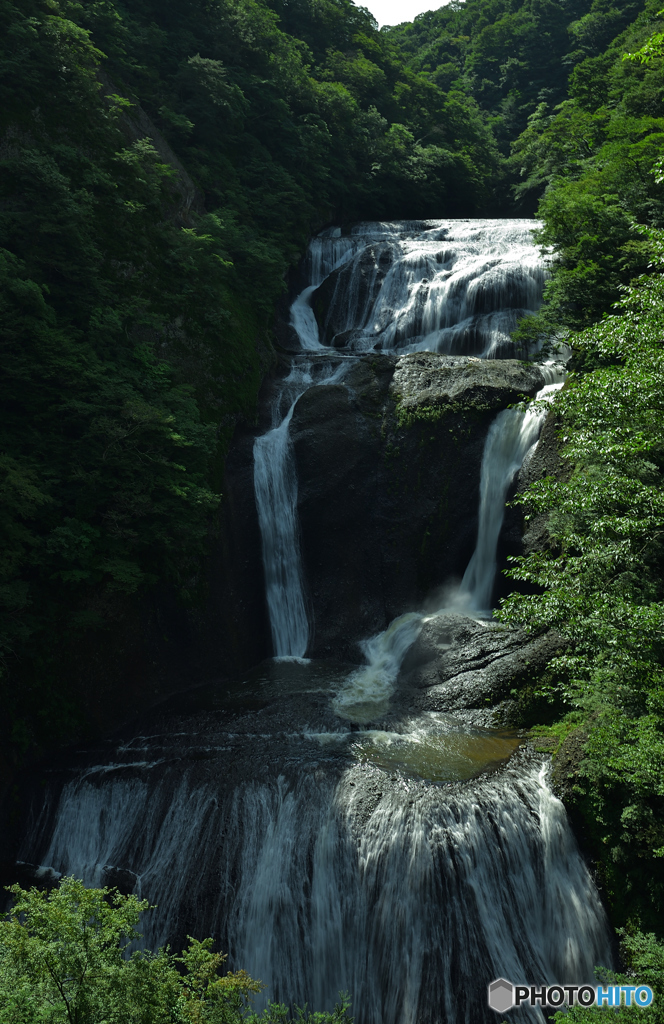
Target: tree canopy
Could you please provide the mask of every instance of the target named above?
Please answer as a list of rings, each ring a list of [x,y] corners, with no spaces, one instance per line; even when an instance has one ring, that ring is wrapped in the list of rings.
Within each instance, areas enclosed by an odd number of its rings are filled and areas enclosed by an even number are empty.
[[[150,910],[148,902],[110,888],[88,889],[77,878],[65,877],[51,892],[12,886],[13,907],[0,924],[0,1024],[289,1024],[352,1024],[347,997],[342,996],[334,1010],[309,1012],[306,1007],[291,1011],[284,1005],[271,1003],[261,1014],[251,1010],[250,1001],[264,986],[242,970],[222,973],[226,956],[212,951],[213,941],[190,939],[187,948],[178,956],[163,948],[154,952],[137,947],[141,915]]]

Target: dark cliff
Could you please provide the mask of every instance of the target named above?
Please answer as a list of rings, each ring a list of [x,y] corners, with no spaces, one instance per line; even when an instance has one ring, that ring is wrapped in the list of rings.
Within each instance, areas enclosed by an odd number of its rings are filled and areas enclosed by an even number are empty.
[[[304,569],[316,628],[310,654],[359,660],[358,642],[387,626],[394,617],[425,602],[435,591],[462,576],[476,541],[481,461],[487,432],[499,408],[534,394],[543,385],[540,369],[511,360],[484,362],[417,352],[403,357],[371,354],[359,360],[341,384],[311,388],[297,403],[290,428],[300,482],[298,503]]]

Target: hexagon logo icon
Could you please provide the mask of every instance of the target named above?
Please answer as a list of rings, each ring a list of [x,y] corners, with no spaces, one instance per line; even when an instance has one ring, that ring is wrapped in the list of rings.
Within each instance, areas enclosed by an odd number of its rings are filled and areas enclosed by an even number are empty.
[[[499,978],[491,983],[488,987],[488,1004],[490,1008],[500,1013],[504,1013],[513,1007],[513,988],[512,983],[503,978]]]

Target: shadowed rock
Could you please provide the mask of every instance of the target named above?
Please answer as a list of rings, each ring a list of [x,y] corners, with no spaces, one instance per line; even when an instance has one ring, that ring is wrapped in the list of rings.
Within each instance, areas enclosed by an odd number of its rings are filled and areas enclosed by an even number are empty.
[[[342,383],[312,388],[299,398],[289,429],[298,473],[298,506],[303,564],[315,629],[309,656],[359,660],[359,641],[383,629],[404,610],[421,608],[431,591],[462,575],[476,544],[481,460],[488,429],[498,409],[535,393],[543,384],[540,368],[510,360],[480,361],[428,353],[400,356],[370,354],[356,361]]]
[[[455,711],[480,706],[488,700],[495,703],[515,686],[529,677],[539,675],[554,656],[560,652],[563,642],[556,634],[549,633],[539,637],[531,637],[523,631],[506,628],[494,623],[482,622],[456,614],[446,614],[428,620],[403,662],[399,685],[410,688],[419,688],[424,691],[416,702],[419,709],[434,711]]]

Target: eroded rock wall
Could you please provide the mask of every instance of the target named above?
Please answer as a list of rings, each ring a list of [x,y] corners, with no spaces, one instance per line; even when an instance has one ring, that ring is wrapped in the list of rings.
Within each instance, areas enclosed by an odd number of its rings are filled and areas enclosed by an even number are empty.
[[[540,369],[514,360],[485,361],[415,352],[405,356],[371,354],[356,361],[342,383],[309,389],[298,401],[290,427],[299,481],[298,505],[304,570],[315,631],[309,655],[359,660],[359,642],[386,627],[394,617],[422,605],[463,574],[476,542],[481,460],[488,429],[498,410],[535,393],[544,385]]]

